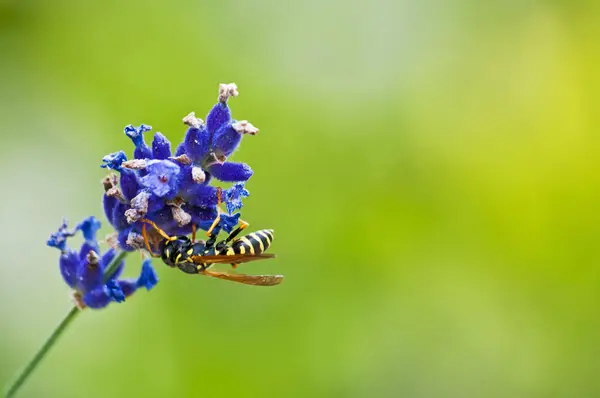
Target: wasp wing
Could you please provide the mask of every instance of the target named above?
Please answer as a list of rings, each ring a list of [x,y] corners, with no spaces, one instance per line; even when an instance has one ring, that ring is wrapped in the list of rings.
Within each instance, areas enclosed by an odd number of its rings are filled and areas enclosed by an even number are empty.
[[[276,256],[273,254],[269,254],[261,253],[263,254],[251,255],[242,254],[230,255],[199,256],[192,256],[190,257],[193,262],[197,264],[238,264],[253,261],[271,258]]]
[[[235,274],[229,273],[204,270],[199,273],[201,274],[217,278],[249,285],[260,286],[274,286],[280,284],[283,280],[283,275],[255,275]]]

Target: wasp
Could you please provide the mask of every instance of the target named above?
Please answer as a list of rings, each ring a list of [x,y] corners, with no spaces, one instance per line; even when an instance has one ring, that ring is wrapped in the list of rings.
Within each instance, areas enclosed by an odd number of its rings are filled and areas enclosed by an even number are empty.
[[[259,286],[275,286],[283,281],[283,275],[250,275],[212,271],[208,269],[214,264],[231,264],[235,269],[239,264],[252,261],[273,258],[273,254],[264,254],[274,239],[274,231],[270,229],[261,230],[236,238],[249,224],[240,219],[240,225],[223,240],[217,242],[217,235],[214,230],[220,221],[221,190],[218,190],[217,216],[206,234],[209,239],[205,242],[201,240],[196,241],[196,227],[192,226],[192,239],[184,235],[174,236],[169,236],[152,221],[147,219],[139,219],[142,223],[142,233],[147,250],[152,257],[160,257],[167,266],[179,268],[183,272],[190,274],[199,274],[240,283]],[[159,254],[155,253],[150,246],[146,225],[151,225],[162,238],[159,244]]]

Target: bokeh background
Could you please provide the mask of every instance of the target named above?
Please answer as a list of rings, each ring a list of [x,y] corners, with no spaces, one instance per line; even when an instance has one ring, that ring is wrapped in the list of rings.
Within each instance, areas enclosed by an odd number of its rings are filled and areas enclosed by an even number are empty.
[[[102,216],[101,156],[119,149],[133,150],[121,129],[127,124],[149,124],[175,142],[183,137],[182,117],[193,110],[202,118],[215,102],[219,83],[236,82],[241,96],[230,101],[235,119],[248,119],[262,130],[256,137],[246,137],[234,159],[248,162],[255,170],[243,215],[254,229],[275,228],[277,260],[243,265],[245,273],[285,273],[287,282],[276,288],[257,288],[185,275],[158,265],[160,286],[100,312],[87,311],[74,323],[22,390],[20,397],[503,397],[600,397],[600,244],[600,77],[600,3],[596,1],[529,1],[418,0],[255,2],[145,1],[0,1],[0,167],[2,171],[0,205],[0,385],[22,367],[69,309],[68,291],[57,270],[57,252],[44,244],[65,215],[74,223],[91,214]],[[140,256],[129,256],[128,275],[139,273]]]

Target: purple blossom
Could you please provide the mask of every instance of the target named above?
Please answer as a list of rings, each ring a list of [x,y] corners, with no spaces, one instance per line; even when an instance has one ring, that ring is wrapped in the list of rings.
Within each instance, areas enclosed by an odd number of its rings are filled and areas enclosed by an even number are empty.
[[[133,158],[129,159],[123,150],[103,156],[101,167],[116,171],[105,178],[103,204],[105,215],[116,231],[110,249],[102,252],[96,236],[102,224],[93,216],[85,219],[70,230],[66,221],[48,238],[47,245],[60,251],[59,270],[66,284],[72,289],[77,305],[81,308],[103,308],[112,302],[123,302],[140,288],[152,289],[159,281],[149,259],[144,259],[138,279],[119,279],[124,266],[124,260],[108,275],[107,269],[117,257],[118,249],[129,251],[145,248],[142,233],[143,218],[151,220],[169,235],[189,235],[193,228],[208,230],[220,212],[220,221],[213,231],[232,232],[239,223],[242,199],[250,195],[244,184],[254,173],[246,163],[232,162],[228,159],[239,146],[244,135],[254,135],[259,131],[246,120],[239,121],[233,120],[227,99],[238,95],[236,84],[222,84],[219,88],[218,101],[209,112],[205,122],[191,113],[182,120],[189,128],[173,155],[171,142],[161,133],[155,133],[150,146],[146,143],[144,134],[151,131],[151,127],[143,124],[137,127],[129,125],[123,129],[134,145]],[[77,251],[68,247],[67,240],[81,231],[84,240]],[[214,180],[234,184],[225,190],[210,184]],[[219,211],[219,196],[226,206],[227,214]]]
[[[180,167],[174,163],[168,160],[152,160],[147,163],[146,170],[149,173],[142,177],[141,176],[140,182],[142,186],[148,189],[155,195],[159,197],[171,197],[177,193],[178,189],[178,177],[180,173]]]
[[[115,249],[110,249],[103,254],[100,253],[99,247],[96,236],[101,225],[99,221],[92,216],[79,223],[72,231],[68,230],[66,221],[61,225],[56,233],[52,234],[47,244],[52,247],[58,248],[61,252],[59,259],[59,268],[62,276],[67,285],[74,290],[74,297],[81,308],[88,307],[97,309],[103,308],[112,301],[121,302],[136,291],[140,287],[145,287],[148,291],[157,284],[158,280],[149,260],[143,263],[140,275],[137,279],[118,279],[124,267],[124,260],[104,283],[106,269],[116,255]],[[85,240],[78,252],[67,247],[66,243],[68,238],[73,236],[80,230]]]
[[[151,130],[153,127],[142,124],[138,127],[134,127],[133,125],[129,125],[124,128],[125,134],[131,139],[135,146],[134,155],[134,159],[142,159],[150,157],[152,153],[150,149],[145,142],[144,137],[144,133]]]
[[[225,191],[225,199],[227,206],[228,213],[232,213],[239,209],[243,206],[242,201],[242,197],[249,197],[249,191],[245,189],[244,183],[236,183],[236,184],[229,189],[230,190]]]
[[[182,120],[189,127],[183,140],[178,146],[174,155],[171,151],[173,146],[163,134],[156,133],[149,148],[143,136],[152,129],[144,124],[137,127],[131,125],[125,126],[125,132],[135,145],[134,158],[128,161],[123,150],[103,157],[103,167],[120,172],[120,178],[110,177],[105,180],[104,210],[107,217],[118,233],[118,242],[123,249],[129,251],[143,248],[140,218],[152,220],[169,235],[191,234],[193,224],[199,229],[209,229],[217,214],[217,188],[210,184],[214,179],[234,184],[231,188],[223,190],[223,198],[229,215],[224,214],[217,228],[229,232],[233,230],[239,219],[239,214],[230,215],[242,207],[242,198],[249,195],[243,185],[254,173],[248,164],[228,161],[228,157],[237,149],[244,135],[254,135],[259,130],[246,121],[233,120],[227,99],[238,95],[237,88],[234,84],[222,84],[219,89],[218,103],[209,111],[205,122],[191,113]]]
[[[127,161],[127,157],[124,151],[119,151],[114,153],[106,155],[102,159],[103,164],[100,166],[103,168],[113,169],[119,171],[123,162]]]

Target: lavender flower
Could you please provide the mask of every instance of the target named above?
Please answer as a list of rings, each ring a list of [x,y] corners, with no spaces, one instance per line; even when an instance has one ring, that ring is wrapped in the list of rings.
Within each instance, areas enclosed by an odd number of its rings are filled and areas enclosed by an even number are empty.
[[[255,135],[258,131],[250,122],[233,120],[227,103],[229,98],[238,95],[236,84],[221,84],[217,103],[208,114],[205,123],[192,112],[183,119],[188,128],[183,141],[172,155],[170,141],[162,133],[156,133],[150,147],[144,141],[144,133],[152,130],[150,126],[143,125],[136,127],[129,125],[125,127],[125,134],[130,137],[135,147],[133,159],[128,160],[123,150],[103,157],[103,167],[117,171],[121,176],[113,174],[104,180],[105,194],[103,199],[105,214],[118,233],[118,243],[123,250],[130,251],[143,248],[142,226],[140,219],[145,218],[153,221],[169,235],[189,235],[192,231],[192,225],[207,231],[217,215],[217,187],[210,185],[213,177],[223,182],[234,182],[233,187],[223,191],[223,199],[226,203],[229,214],[223,214],[215,232],[221,229],[230,232],[238,222],[239,214],[230,214],[242,208],[242,198],[250,195],[243,185],[254,173],[246,163],[228,162],[228,158],[238,147],[244,134]]]
[[[149,260],[144,261],[140,275],[137,279],[118,279],[124,267],[124,260],[120,263],[115,271],[105,279],[104,273],[108,264],[112,261],[116,254],[115,249],[110,249],[101,255],[96,236],[101,224],[97,219],[92,216],[84,220],[71,231],[68,230],[66,221],[59,227],[58,231],[51,235],[47,242],[48,246],[54,247],[60,250],[59,267],[62,276],[67,285],[74,290],[74,296],[76,303],[79,308],[89,307],[94,309],[105,308],[111,301],[121,302],[131,295],[140,287],[144,287],[148,290],[155,286],[158,280]],[[75,235],[79,231],[83,232],[84,242],[78,251],[68,248],[67,239]]]
[[[103,309],[111,302],[122,302],[140,288],[152,289],[157,283],[158,279],[149,259],[143,261],[138,279],[119,279],[127,252],[153,245],[162,242],[156,228],[151,231],[148,241],[141,236],[142,226],[154,223],[168,235],[187,235],[197,228],[206,230],[212,227],[220,211],[220,200],[225,201],[229,214],[221,214],[218,223],[212,231],[216,234],[222,229],[230,233],[239,221],[240,213],[232,214],[242,207],[242,199],[250,194],[243,185],[253,174],[252,168],[244,163],[229,162],[228,158],[238,147],[244,134],[255,135],[258,131],[250,122],[233,120],[227,103],[229,98],[238,95],[236,84],[221,84],[219,90],[218,103],[210,110],[205,123],[192,112],[182,120],[189,128],[173,156],[169,140],[160,133],[155,133],[151,146],[146,144],[143,134],[151,130],[150,126],[126,126],[124,131],[134,144],[133,159],[129,160],[123,150],[104,156],[102,167],[114,170],[121,175],[113,173],[104,180],[105,193],[103,198],[104,212],[117,233],[107,240],[112,247],[102,254],[96,237],[101,223],[92,216],[79,223],[73,230],[69,230],[66,220],[47,241],[48,246],[57,248],[60,252],[59,267],[63,279],[72,290],[76,305],[69,312],[6,391],[7,398],[14,395],[37,367],[48,351],[83,308]],[[270,286],[281,282],[282,276],[235,276],[212,272],[211,276],[251,284]],[[66,241],[79,232],[83,234],[84,241],[78,251],[69,248]],[[224,191],[209,184],[213,178],[233,185]],[[265,237],[259,247],[271,240],[259,231],[256,236]]]

